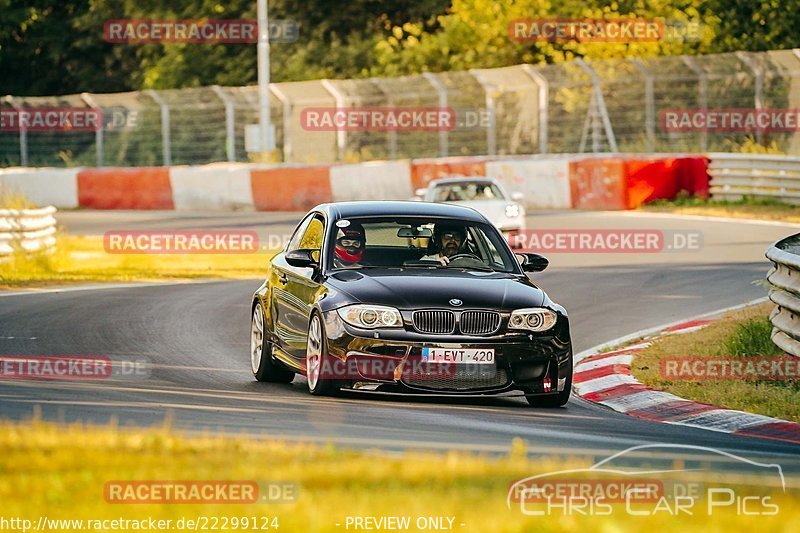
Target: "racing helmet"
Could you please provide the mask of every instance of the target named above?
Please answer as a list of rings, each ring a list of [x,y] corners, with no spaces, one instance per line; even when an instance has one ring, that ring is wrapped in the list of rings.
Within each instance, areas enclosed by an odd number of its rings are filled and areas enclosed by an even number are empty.
[[[362,226],[357,223],[351,223],[347,226],[338,228],[334,252],[335,257],[344,262],[349,263],[355,263],[361,261],[363,257],[365,249],[365,232]]]

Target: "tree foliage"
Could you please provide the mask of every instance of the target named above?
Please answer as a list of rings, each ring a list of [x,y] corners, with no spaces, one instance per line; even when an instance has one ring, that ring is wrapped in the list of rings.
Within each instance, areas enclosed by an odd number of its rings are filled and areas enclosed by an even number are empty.
[[[800,47],[798,0],[495,0],[400,0],[389,2],[374,0],[327,1],[323,0],[270,0],[270,18],[295,20],[299,26],[299,40],[294,43],[275,43],[271,49],[271,72],[273,81],[398,75],[420,72],[504,66],[521,63],[556,63],[577,57],[604,58],[740,51]],[[146,88],[174,88],[212,85],[242,85],[256,82],[256,46],[244,44],[114,44],[103,41],[103,24],[112,19],[256,19],[256,0],[0,0],[0,92],[5,94],[32,95],[122,91]],[[510,20],[551,17],[574,18],[658,17],[702,22],[700,39],[683,42],[633,43],[522,43],[511,40],[508,30]]]

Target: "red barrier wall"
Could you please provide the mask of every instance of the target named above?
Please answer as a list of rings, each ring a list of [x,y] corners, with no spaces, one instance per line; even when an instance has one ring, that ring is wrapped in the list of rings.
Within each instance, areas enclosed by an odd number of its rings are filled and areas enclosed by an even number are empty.
[[[255,210],[260,211],[301,211],[308,210],[321,203],[333,201],[330,180],[330,171],[328,166],[284,168],[257,170],[251,170],[251,185]]]
[[[661,199],[673,200],[681,190],[695,196],[708,197],[708,159],[701,157],[678,158],[677,157],[640,159],[630,158],[591,158],[570,162],[570,186],[572,198],[572,207],[579,209],[634,209],[648,202]]]
[[[428,160],[417,160],[411,162],[411,172],[412,188],[415,189],[427,187],[429,182],[439,178],[454,176],[486,176],[486,160],[474,158],[448,158],[441,160],[432,159]]]
[[[627,187],[627,207],[631,209],[652,201],[662,199],[668,200],[675,199],[679,192],[685,191],[694,196],[707,197],[709,180],[707,172],[708,162],[707,158],[667,158],[663,159],[625,161],[625,168]]]
[[[174,209],[173,199],[168,167],[136,167],[132,168],[106,168],[81,170],[77,177],[79,206],[97,209],[137,209],[142,210],[165,209]]]

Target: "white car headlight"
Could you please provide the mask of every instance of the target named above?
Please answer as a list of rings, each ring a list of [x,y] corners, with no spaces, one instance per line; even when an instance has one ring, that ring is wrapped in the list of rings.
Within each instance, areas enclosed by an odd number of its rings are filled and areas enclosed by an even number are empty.
[[[506,217],[511,218],[515,218],[519,216],[520,214],[520,209],[518,204],[510,204],[506,206],[505,211]]]
[[[557,317],[556,313],[548,309],[542,308],[527,308],[513,311],[509,320],[508,329],[526,330],[536,332],[541,332],[549,330],[555,324]]]
[[[367,329],[402,327],[403,323],[401,314],[397,309],[385,306],[356,304],[337,309],[337,312],[342,319],[349,324],[356,327]]]

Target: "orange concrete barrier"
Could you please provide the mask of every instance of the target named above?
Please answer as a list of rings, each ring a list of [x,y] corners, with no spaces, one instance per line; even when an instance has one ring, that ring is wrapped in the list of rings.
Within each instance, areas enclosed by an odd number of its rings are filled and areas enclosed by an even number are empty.
[[[625,166],[622,160],[617,158],[602,159],[597,157],[582,160],[569,162],[570,178],[570,189],[572,201],[572,207],[578,209],[626,209],[627,201],[625,174]]]
[[[174,205],[168,167],[135,167],[133,168],[106,168],[81,170],[78,174],[78,202],[81,207],[97,209],[139,209],[143,210],[160,209],[174,209]]]
[[[414,190],[426,187],[430,181],[440,178],[454,176],[486,176],[486,158],[446,158],[444,159],[429,159],[413,160],[411,163],[411,172],[412,186]]]
[[[308,210],[321,203],[333,201],[330,179],[330,170],[328,166],[316,166],[314,167],[280,168],[255,170],[251,170],[251,184],[253,200],[256,210],[263,211],[287,211]]]

